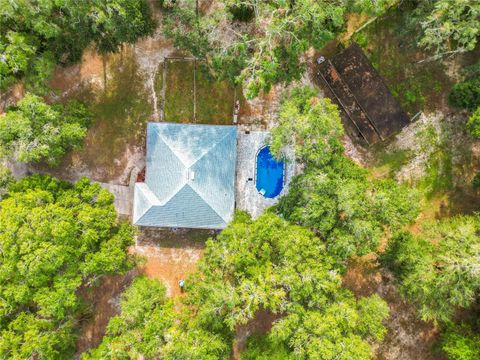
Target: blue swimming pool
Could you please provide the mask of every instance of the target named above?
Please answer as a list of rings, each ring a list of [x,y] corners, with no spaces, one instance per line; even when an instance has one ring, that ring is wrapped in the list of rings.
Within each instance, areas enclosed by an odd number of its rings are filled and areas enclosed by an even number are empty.
[[[284,168],[284,161],[277,161],[270,152],[269,148],[266,146],[261,148],[257,155],[256,164],[256,188],[265,198],[273,198],[280,194],[283,188]]]

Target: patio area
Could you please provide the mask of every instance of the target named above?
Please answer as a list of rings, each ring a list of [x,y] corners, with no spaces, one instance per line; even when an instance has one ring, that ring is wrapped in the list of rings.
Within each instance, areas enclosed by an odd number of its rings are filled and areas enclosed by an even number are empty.
[[[253,218],[257,218],[265,209],[276,204],[281,196],[288,191],[288,186],[294,174],[295,163],[290,160],[286,161],[284,179],[284,185],[280,194],[274,198],[267,198],[260,194],[255,185],[255,175],[256,157],[258,150],[262,148],[268,141],[270,133],[266,131],[247,131],[239,129],[237,133],[237,162],[236,167],[237,171],[236,178],[236,189],[235,194],[236,208],[242,210],[247,211]],[[289,159],[293,159],[293,154],[287,154]]]

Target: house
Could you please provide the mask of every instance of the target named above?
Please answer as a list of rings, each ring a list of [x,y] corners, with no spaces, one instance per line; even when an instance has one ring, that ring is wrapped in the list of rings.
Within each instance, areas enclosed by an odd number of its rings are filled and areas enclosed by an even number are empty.
[[[133,222],[139,226],[222,229],[232,220],[235,204],[235,179],[237,126],[160,123],[149,123],[147,128],[146,163],[145,181],[134,184],[134,199]]]

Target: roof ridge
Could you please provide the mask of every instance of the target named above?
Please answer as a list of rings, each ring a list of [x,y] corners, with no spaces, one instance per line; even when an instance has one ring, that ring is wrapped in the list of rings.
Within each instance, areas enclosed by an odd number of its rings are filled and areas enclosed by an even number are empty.
[[[228,222],[223,216],[222,216],[197,192],[187,183],[179,189],[179,191],[184,188],[188,186],[192,191],[194,193],[219,217],[227,226]],[[156,207],[162,207],[166,205],[173,197],[173,196],[169,199],[163,204],[159,205],[159,204],[152,205],[145,210],[142,215],[137,219],[136,223],[140,222],[150,211]],[[178,192],[174,194],[174,196],[178,194]]]
[[[232,135],[228,132],[226,132],[221,139],[214,143],[207,151],[203,152],[201,156],[196,159],[187,169],[188,170],[189,170],[208,153],[216,147],[217,147],[218,144],[222,143],[225,139],[226,137]],[[222,126],[220,125],[213,125],[216,126]],[[235,129],[233,128],[229,129],[231,130]],[[231,127],[229,126],[224,126],[227,127]]]
[[[193,187],[187,182],[186,185],[188,185],[209,207],[213,209],[218,216],[226,223],[229,223],[228,219],[226,219],[221,215],[219,213],[206,199],[206,197],[201,194],[197,189]],[[232,135],[231,133],[227,133],[217,142],[212,146],[208,152],[204,154],[188,168],[188,171],[199,161],[208,153],[227,139],[228,136]]]
[[[221,219],[227,224],[228,222],[223,216],[219,214],[217,210],[208,203],[203,196],[196,191],[190,184],[186,183],[185,186],[188,186],[203,202],[218,215],[220,219]]]
[[[135,223],[141,220],[146,213],[154,206],[158,206],[160,202],[158,198],[153,192],[147,184],[143,182],[139,182],[141,183],[136,183],[135,186],[134,190],[138,191],[143,196],[145,200],[148,204],[148,207],[140,214],[136,214],[138,217]]]
[[[167,140],[158,129],[156,125],[154,128],[156,133],[158,136],[163,142],[169,148],[172,153],[180,162],[185,168],[186,169],[188,169],[187,165],[183,162],[181,158],[178,156],[176,151],[172,148]]]

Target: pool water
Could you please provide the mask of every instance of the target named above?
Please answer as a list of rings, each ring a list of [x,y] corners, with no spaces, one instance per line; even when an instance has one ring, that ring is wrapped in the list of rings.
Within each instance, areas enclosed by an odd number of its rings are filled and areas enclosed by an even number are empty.
[[[279,195],[283,188],[284,168],[284,160],[277,161],[270,152],[269,147],[264,147],[258,152],[256,162],[256,188],[265,198],[273,198]]]

